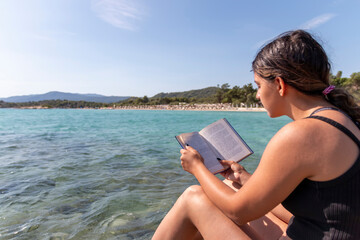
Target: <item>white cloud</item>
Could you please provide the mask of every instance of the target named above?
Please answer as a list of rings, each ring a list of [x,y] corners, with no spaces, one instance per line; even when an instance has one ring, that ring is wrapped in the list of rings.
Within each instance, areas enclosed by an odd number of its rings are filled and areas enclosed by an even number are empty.
[[[327,22],[336,16],[336,14],[327,13],[329,14],[324,14],[316,17],[310,20],[303,24],[299,27],[300,29],[309,30],[317,27]],[[261,47],[275,38],[276,36],[258,42],[253,46],[257,49]]]
[[[92,0],[92,8],[96,15],[104,21],[118,28],[127,30],[136,31],[137,29],[136,25],[136,21],[142,20],[143,12],[140,6],[133,0]]]
[[[316,17],[301,25],[300,28],[306,30],[315,28],[327,22],[336,16],[337,15],[333,14],[329,13],[330,14],[324,14]]]

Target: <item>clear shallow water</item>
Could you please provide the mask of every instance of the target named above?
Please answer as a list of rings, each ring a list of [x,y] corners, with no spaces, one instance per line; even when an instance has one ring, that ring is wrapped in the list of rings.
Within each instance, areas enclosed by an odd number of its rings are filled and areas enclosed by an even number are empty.
[[[180,194],[189,186],[197,183],[195,178],[182,170],[179,159],[179,146],[174,136],[183,132],[200,130],[207,125],[225,116],[253,150],[255,153],[241,163],[250,171],[254,171],[266,144],[279,128],[291,120],[287,118],[270,119],[266,113],[234,112],[155,111],[115,110],[34,110],[0,109],[0,239],[150,239],[157,226]]]

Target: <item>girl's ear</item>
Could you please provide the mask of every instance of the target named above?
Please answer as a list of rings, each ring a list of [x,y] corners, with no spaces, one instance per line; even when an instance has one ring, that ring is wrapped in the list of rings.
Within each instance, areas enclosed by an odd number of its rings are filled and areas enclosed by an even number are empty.
[[[276,76],[275,81],[277,84],[278,91],[280,96],[284,96],[286,93],[286,84],[282,78],[281,77],[277,77]]]

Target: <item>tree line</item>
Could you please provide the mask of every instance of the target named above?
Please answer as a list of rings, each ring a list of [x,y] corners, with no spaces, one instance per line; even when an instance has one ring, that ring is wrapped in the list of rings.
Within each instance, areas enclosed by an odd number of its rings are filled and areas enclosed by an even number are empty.
[[[44,101],[28,102],[15,103],[0,101],[0,108],[29,108],[33,107],[52,108],[101,108],[114,106],[112,104],[104,103],[93,102],[81,101],[56,100],[42,100]]]
[[[173,105],[184,104],[207,103],[227,103],[251,105],[259,102],[256,98],[256,93],[257,89],[250,83],[243,86],[244,87],[235,86],[231,89],[229,84],[226,83],[220,86],[207,88],[199,90],[193,90],[185,92],[173,93],[168,94],[164,93],[158,94],[150,98],[146,96],[142,97],[131,97],[122,101],[114,103],[101,103],[81,101],[55,100],[46,100],[34,102],[27,102],[15,103],[0,101],[0,108],[27,108],[31,107],[54,108],[104,108],[122,106],[154,105]]]
[[[342,71],[338,71],[336,75],[330,75],[330,80],[331,84],[344,89],[348,91],[355,99],[355,100],[360,106],[360,72],[355,72],[351,74],[349,78],[345,77],[342,76]]]
[[[103,103],[80,101],[56,100],[49,100],[34,102],[12,103],[0,101],[0,108],[21,108],[32,107],[55,108],[105,108],[121,106],[155,105],[171,105],[205,103],[230,103],[236,105],[242,105],[249,106],[255,104],[262,105],[256,97],[257,88],[256,90],[251,83],[241,86],[243,87],[235,86],[231,88],[229,84],[225,83],[220,86],[207,88],[199,90],[193,90],[185,92],[171,93],[161,93],[149,98],[148,96],[140,97],[132,97],[116,103]],[[353,95],[358,103],[360,103],[360,72],[352,73],[349,78],[342,76],[342,71],[338,71],[336,75],[330,75],[330,82],[337,87],[340,87],[345,89]]]
[[[211,95],[208,88],[206,95],[202,95],[198,91],[195,98],[193,92],[186,92],[189,94],[178,93],[168,94],[173,97],[168,97],[164,94],[155,95],[152,99],[146,96],[138,98],[134,97],[118,103],[122,106],[131,105],[152,105],[173,104],[186,103],[190,104],[195,103],[231,103],[237,105],[242,105],[249,106],[255,104],[262,105],[256,97],[257,90],[251,83],[241,86],[243,87],[235,86],[231,88],[229,84],[227,83],[220,86],[218,85],[215,91]],[[360,72],[351,73],[350,78],[342,77],[342,71],[338,71],[336,75],[330,74],[330,81],[331,84],[345,89],[354,96],[357,102],[360,103],[360,95],[359,91],[360,87]],[[189,97],[184,97],[184,95],[193,95]]]
[[[348,88],[349,87],[354,87],[358,89],[359,89],[360,85],[360,72],[355,72],[351,74],[349,78],[345,77],[342,77],[342,71],[338,71],[336,75],[330,75],[330,80],[333,85],[340,87]]]
[[[197,91],[196,96],[184,97],[182,93],[174,94],[170,94],[176,96],[169,97],[163,94],[158,94],[151,98],[145,96],[141,98],[134,97],[118,103],[116,105],[124,106],[133,105],[159,105],[168,104],[172,105],[183,104],[208,103],[222,103],[243,104],[249,106],[253,104],[260,104],[256,97],[257,88],[256,90],[251,83],[244,85],[243,87],[235,86],[231,89],[229,84],[226,83],[216,87],[214,92],[210,95],[206,94],[202,94]]]

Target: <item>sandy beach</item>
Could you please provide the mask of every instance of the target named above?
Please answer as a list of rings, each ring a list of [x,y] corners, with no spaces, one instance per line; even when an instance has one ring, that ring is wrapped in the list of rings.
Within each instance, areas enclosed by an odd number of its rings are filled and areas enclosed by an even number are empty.
[[[176,110],[197,111],[232,111],[255,112],[263,112],[267,111],[263,108],[255,105],[256,106],[251,107],[239,106],[235,106],[231,104],[182,104],[178,105],[142,105],[134,106],[136,105],[126,106],[116,106],[102,109],[120,109],[143,110]]]
[[[86,108],[77,108],[80,109],[94,109],[117,110],[163,110],[186,111],[228,111],[251,112],[265,112],[266,110],[262,107],[255,105],[250,107],[240,106],[229,104],[189,104],[169,105],[171,104],[163,105],[139,105],[117,106],[115,105],[110,107],[92,108],[84,107]],[[49,109],[49,107],[43,106],[28,106],[24,107],[20,107],[20,109]]]

